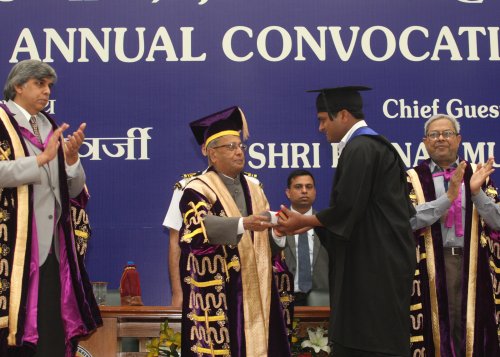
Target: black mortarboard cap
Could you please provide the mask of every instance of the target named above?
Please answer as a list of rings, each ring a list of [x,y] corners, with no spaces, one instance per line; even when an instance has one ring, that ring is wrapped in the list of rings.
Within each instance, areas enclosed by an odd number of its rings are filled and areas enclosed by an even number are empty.
[[[242,131],[244,141],[248,138],[248,129],[245,117],[240,107],[234,106],[212,114],[211,114],[200,119],[194,121],[189,124],[192,131],[199,145],[205,144],[206,146],[211,141],[225,135],[239,135],[240,131]]]
[[[306,92],[319,92],[316,101],[317,112],[327,112],[332,116],[336,113],[344,109],[350,112],[355,117],[359,119],[365,118],[362,109],[363,105],[362,98],[359,92],[364,91],[371,90],[371,87],[361,86],[344,86],[346,87],[327,88],[315,90],[309,90]]]

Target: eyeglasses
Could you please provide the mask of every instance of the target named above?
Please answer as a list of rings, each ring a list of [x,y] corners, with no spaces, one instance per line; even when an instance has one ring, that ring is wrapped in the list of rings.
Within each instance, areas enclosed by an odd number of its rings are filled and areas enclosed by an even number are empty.
[[[238,148],[239,148],[243,151],[246,151],[247,147],[247,145],[242,143],[238,143],[234,142],[228,144],[212,147],[213,149],[222,148],[222,147],[226,148],[230,151],[234,151]]]
[[[428,135],[425,136],[431,140],[436,140],[441,136],[445,139],[447,139],[455,137],[458,134],[451,130],[445,130],[441,132],[437,131],[432,131],[426,134]]]

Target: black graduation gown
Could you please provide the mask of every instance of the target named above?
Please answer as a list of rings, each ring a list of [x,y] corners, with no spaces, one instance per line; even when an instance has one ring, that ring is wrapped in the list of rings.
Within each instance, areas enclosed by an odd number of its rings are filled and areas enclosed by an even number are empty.
[[[330,201],[330,207],[318,213],[317,217],[324,227],[316,230],[330,257],[329,274],[331,295],[330,340],[349,348],[401,356],[409,356],[410,350],[409,317],[411,286],[416,264],[415,245],[409,221],[414,210],[408,197],[404,164],[391,144],[384,137],[360,135],[351,139],[343,150],[335,175]]]

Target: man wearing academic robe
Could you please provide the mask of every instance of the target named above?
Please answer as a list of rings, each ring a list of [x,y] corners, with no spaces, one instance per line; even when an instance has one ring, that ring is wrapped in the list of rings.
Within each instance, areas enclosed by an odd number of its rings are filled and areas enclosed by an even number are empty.
[[[424,142],[430,157],[408,172],[410,196],[416,207],[417,213],[411,221],[417,245],[417,259],[418,263],[413,286],[411,315],[412,323],[411,330],[412,354],[448,357],[473,356],[500,356],[499,342],[500,290],[498,286],[500,279],[500,208],[497,190],[488,176],[494,171],[492,158],[484,165],[473,165],[459,158],[457,154],[461,139],[459,122],[453,117],[439,113],[426,121]]]
[[[57,78],[54,70],[47,64],[34,60],[25,60],[15,65],[9,75],[4,92],[6,103],[0,106],[0,256],[0,356],[34,356],[69,357],[75,354],[79,338],[87,335],[102,323],[99,312],[83,262],[76,250],[70,211],[70,197],[83,206],[85,202],[84,182],[85,176],[78,157],[78,150],[83,140],[84,123],[62,143],[61,137],[68,124],[58,127],[53,120],[43,109],[47,104],[52,86]]]
[[[329,333],[333,356],[409,356],[410,350],[408,331],[411,285],[415,267],[415,248],[409,220],[414,211],[407,193],[405,167],[393,146],[384,138],[369,128],[363,119],[362,102],[359,91],[370,89],[366,87],[342,87],[320,90],[316,102],[320,131],[325,133],[328,142],[339,142],[340,158],[335,174],[329,207],[313,215],[301,215],[283,206],[278,230],[295,232],[313,227],[329,253],[330,303],[331,310]]]
[[[244,152],[246,146],[240,141],[240,129],[245,139],[247,130],[242,111],[236,106],[190,123],[196,137],[199,126],[205,126],[198,134],[203,136],[211,167],[205,173],[194,178],[187,184],[180,202],[183,224],[179,233],[181,252],[180,262],[183,293],[182,356],[205,356],[228,355],[242,357],[291,356],[280,302],[276,285],[274,281],[269,233],[271,227],[268,202],[262,188],[245,177],[242,172],[245,163]],[[284,247],[284,239],[275,238],[281,242]]]

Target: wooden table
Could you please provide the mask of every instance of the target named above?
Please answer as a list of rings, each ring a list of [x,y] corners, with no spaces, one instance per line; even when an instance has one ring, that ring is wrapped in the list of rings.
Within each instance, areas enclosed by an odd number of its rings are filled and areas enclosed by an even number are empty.
[[[181,322],[181,309],[169,306],[164,307],[156,306],[101,306],[100,310],[103,318],[103,326],[98,329],[90,336],[79,343],[83,350],[79,353],[83,357],[145,357],[147,353],[145,347],[147,341],[153,337],[158,337],[161,323],[168,319],[170,327],[180,332]],[[295,307],[294,318],[299,319],[299,335],[302,335],[309,326],[327,325],[329,314],[329,307]],[[139,342],[139,352],[122,352],[122,342],[123,338],[136,338]]]

